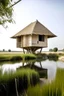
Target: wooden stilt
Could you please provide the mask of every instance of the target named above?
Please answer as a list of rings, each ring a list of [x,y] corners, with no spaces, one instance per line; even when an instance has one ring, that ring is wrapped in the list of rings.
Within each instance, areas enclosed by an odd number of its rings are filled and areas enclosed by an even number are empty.
[[[42,48],[41,47],[40,54],[42,52]]]
[[[24,55],[25,53],[24,48],[23,50]]]
[[[28,54],[29,53],[35,53],[36,50],[40,48],[34,47],[29,47],[31,48],[26,48]]]
[[[40,65],[42,69],[42,65],[40,61]]]

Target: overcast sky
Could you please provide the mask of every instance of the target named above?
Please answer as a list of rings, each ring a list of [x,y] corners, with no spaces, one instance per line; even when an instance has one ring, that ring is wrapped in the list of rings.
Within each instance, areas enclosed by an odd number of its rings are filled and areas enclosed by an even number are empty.
[[[36,21],[36,19],[40,22],[45,26],[52,32],[56,35],[57,35],[57,37],[49,39],[48,42],[48,47],[43,49],[43,50],[47,50],[51,48],[58,47],[59,49],[63,49],[64,47],[64,0],[22,0],[21,2],[14,6],[14,12],[13,17],[16,23],[14,24],[8,24],[9,27],[6,29],[1,26],[0,27],[0,50],[4,49],[7,50],[9,49],[14,50],[21,50],[18,48],[16,48],[16,40],[14,39],[9,38],[18,32],[22,29],[29,24],[34,21]]]

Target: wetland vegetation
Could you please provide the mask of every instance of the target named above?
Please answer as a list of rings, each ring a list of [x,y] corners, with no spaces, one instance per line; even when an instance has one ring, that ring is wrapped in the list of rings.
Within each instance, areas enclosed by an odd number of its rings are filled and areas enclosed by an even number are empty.
[[[42,86],[38,85],[34,86],[36,87],[32,86],[34,87],[29,87],[26,93],[27,95],[28,96],[64,96],[64,69],[57,69],[56,77],[55,80],[49,83]]]
[[[0,96],[11,96],[14,94],[15,96],[16,92],[16,88],[17,86],[17,91],[20,93],[27,89],[29,86],[33,86],[37,84],[39,81],[39,76],[37,72],[35,70],[27,68],[23,68],[21,69],[20,69],[15,72],[6,73],[2,74],[1,70],[0,73]],[[15,85],[15,81],[16,79],[16,83]],[[3,95],[4,92],[5,95]],[[6,95],[6,94],[7,94],[8,95]]]
[[[58,54],[55,54],[53,53],[53,54],[44,54],[44,53],[43,54],[13,54],[13,52],[12,53],[10,52],[10,53],[6,53],[4,52],[4,54],[0,53],[0,62],[2,62],[2,61],[20,61],[23,60],[24,61],[25,60],[37,59],[37,60],[40,60],[41,59],[42,60],[43,59],[43,60],[49,59],[49,60],[58,60],[59,55]],[[11,53],[11,54],[10,54]]]
[[[37,57],[33,54],[0,54],[0,61],[19,61],[24,60],[35,59]]]
[[[64,85],[64,69],[57,68],[54,68],[58,65],[59,65],[57,61],[59,56],[61,55],[58,54],[0,54],[0,66],[1,64],[0,69],[0,96],[26,96],[26,95],[29,96],[63,96],[64,92],[63,93]],[[11,67],[16,63],[14,62],[18,63],[18,65],[20,64],[19,68],[18,66],[16,70],[8,70],[8,73],[6,70],[5,73],[2,73],[1,67],[9,63]],[[55,73],[53,72],[57,69],[56,74],[54,79],[49,82],[44,84],[43,80],[41,83],[43,84],[40,84],[40,79],[38,78],[43,78],[47,79],[48,77],[47,75],[49,74],[46,72],[52,73],[50,74]],[[46,69],[47,67],[46,66],[50,67],[47,69]],[[44,63],[46,62],[47,64]],[[32,61],[33,59],[33,63]],[[53,61],[54,59],[54,63]],[[56,65],[55,63],[56,61]],[[60,61],[59,63],[61,63]],[[50,62],[50,66],[49,64]]]

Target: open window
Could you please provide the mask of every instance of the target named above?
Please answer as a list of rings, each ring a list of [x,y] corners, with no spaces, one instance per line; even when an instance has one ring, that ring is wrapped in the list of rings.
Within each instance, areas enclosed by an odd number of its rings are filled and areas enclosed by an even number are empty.
[[[43,35],[39,35],[39,41],[43,41],[44,43],[45,37],[44,35]]]

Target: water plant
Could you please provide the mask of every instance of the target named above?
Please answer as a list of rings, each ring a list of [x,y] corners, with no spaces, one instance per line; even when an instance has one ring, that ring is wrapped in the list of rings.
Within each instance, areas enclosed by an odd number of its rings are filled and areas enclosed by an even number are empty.
[[[62,89],[62,94],[64,94],[64,69],[61,69],[59,68],[57,69],[56,78],[55,78],[56,85],[59,86]],[[63,96],[63,95],[62,96]]]
[[[24,69],[23,67],[22,69],[20,69],[13,73],[12,72],[8,74],[9,73],[4,73],[3,75],[1,71],[0,74],[0,88],[1,90],[2,88],[1,93],[3,89],[6,90],[6,94],[8,94],[10,95],[8,96],[13,96],[11,95],[10,94],[14,94],[16,92],[16,87],[19,93],[20,92],[22,92],[22,91],[28,88],[28,86],[32,86],[37,84],[39,81],[39,77],[38,73],[34,70],[27,68]],[[16,81],[16,83],[15,83],[15,79]],[[16,85],[17,82],[17,87],[16,86]],[[4,87],[3,88],[3,86],[4,86]]]
[[[41,87],[40,85],[36,85],[38,86],[28,88],[27,93],[26,92],[27,96],[62,96],[62,91],[61,87],[55,85],[55,83],[53,83],[51,84],[44,85]]]
[[[64,96],[64,69],[57,69],[56,77],[55,80],[50,83],[48,83],[44,85],[40,86],[41,85],[38,85],[34,87],[35,86],[28,88],[27,93],[26,91],[27,96]]]
[[[18,69],[17,71],[13,73],[14,72],[6,73],[2,74],[1,69],[0,72],[0,82],[4,82],[2,81],[6,82],[4,81],[9,81],[15,78],[20,78],[18,77],[24,78],[22,77],[26,75],[28,80],[28,76],[29,78],[33,75],[35,75],[35,79],[37,75],[38,79],[39,77],[38,73],[34,70],[29,68],[21,68],[23,69]]]

